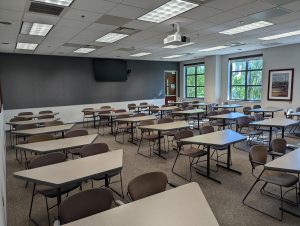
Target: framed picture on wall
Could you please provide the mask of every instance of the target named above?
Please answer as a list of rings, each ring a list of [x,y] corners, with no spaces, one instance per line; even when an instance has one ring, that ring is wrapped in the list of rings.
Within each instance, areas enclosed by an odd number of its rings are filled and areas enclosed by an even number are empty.
[[[293,85],[294,69],[279,69],[277,70],[269,70],[268,92],[268,100],[279,101],[292,101],[293,93]]]

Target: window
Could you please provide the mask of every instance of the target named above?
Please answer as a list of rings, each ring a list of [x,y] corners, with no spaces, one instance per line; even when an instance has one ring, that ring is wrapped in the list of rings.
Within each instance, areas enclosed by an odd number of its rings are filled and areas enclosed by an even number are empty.
[[[185,90],[186,98],[204,98],[205,96],[205,68],[204,64],[199,64],[195,65],[189,65],[184,67],[185,73]]]
[[[261,100],[261,91],[263,72],[263,60],[261,55],[259,56],[246,57],[237,59],[231,59],[229,63],[230,69],[230,100]]]

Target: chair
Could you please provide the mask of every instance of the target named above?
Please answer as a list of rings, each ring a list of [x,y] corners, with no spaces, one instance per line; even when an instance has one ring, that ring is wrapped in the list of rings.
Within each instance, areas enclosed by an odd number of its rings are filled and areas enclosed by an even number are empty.
[[[44,125],[45,127],[54,126],[64,125],[65,124],[61,121],[50,121],[52,122],[48,122],[44,123]]]
[[[100,115],[103,114],[110,114],[110,111],[102,111],[104,112],[100,112],[102,113],[97,116],[99,117],[98,124],[98,134],[100,134],[100,127],[102,127],[102,134],[100,135],[104,136],[105,132],[105,128],[110,125],[111,121],[110,123],[110,117],[108,116]]]
[[[254,104],[253,109],[257,109],[261,108],[261,105],[255,105]]]
[[[193,100],[192,103],[193,104],[197,104],[201,102],[197,100]]]
[[[160,107],[158,106],[152,106],[150,109],[150,113],[156,116],[160,115],[159,114],[159,110],[156,109]]]
[[[113,111],[116,113],[128,112],[126,110],[126,109],[117,109]]]
[[[243,113],[246,115],[251,115],[251,110],[250,112],[251,108],[252,107],[247,106],[245,107],[243,107]]]
[[[255,127],[251,127],[252,129],[250,130],[250,122],[252,121],[249,116],[243,116],[245,117],[238,118],[237,121],[237,128],[238,132],[243,134],[243,133],[247,134],[248,135],[248,139],[247,143],[251,145],[251,142],[255,139],[253,138],[257,137],[257,141],[262,134],[263,136],[263,131]],[[243,128],[247,128],[247,130],[245,133],[243,130]]]
[[[163,135],[157,136],[159,135],[151,131],[145,129],[141,129],[140,127],[141,131],[141,136],[138,148],[137,153],[143,156],[150,158],[152,157],[152,150],[154,150],[156,142],[160,139],[164,138],[164,136]],[[140,147],[143,140],[147,140],[149,143],[149,148],[150,146],[149,152],[149,156],[144,154],[140,152]],[[156,123],[152,120],[148,120],[146,121],[142,121],[140,124],[140,126],[153,125]]]
[[[48,222],[49,226],[50,226],[50,221],[49,210],[53,208],[55,206],[49,207],[48,202],[48,198],[54,198],[58,196],[58,193],[57,188],[45,185],[42,185],[34,183],[30,206],[29,217],[32,221],[34,221],[31,216],[34,198],[37,194],[43,195],[45,197],[47,210],[47,214]],[[58,163],[65,162],[66,158],[64,154],[60,153],[49,153],[47,154],[41,155],[32,160],[28,165],[28,169],[32,169]],[[75,184],[71,184],[61,187],[60,189],[60,193],[61,195],[66,194],[71,191],[81,186],[81,184],[79,183],[73,183]]]
[[[13,122],[26,121],[30,120],[30,118],[20,117],[22,116],[17,116],[15,117],[9,120],[11,121],[9,122]],[[11,131],[15,130],[16,126],[17,125],[10,125],[10,142],[11,146],[12,146],[14,142],[13,133],[12,135]]]
[[[82,110],[83,114],[83,128],[85,124],[85,119],[87,123],[87,128],[88,126],[88,120],[90,119],[94,119],[94,113],[92,112],[86,112],[86,110],[93,110],[93,108],[85,108]]]
[[[268,152],[266,147],[262,145],[255,145],[250,148],[249,159],[251,164],[252,170],[252,174],[256,179],[254,183],[243,199],[243,204],[253,209],[271,217],[281,221],[283,218],[283,201],[293,202],[284,198],[284,195],[293,189],[296,189],[296,200],[298,200],[298,190],[297,188],[298,178],[297,176],[290,174],[267,170],[263,169],[258,177],[254,173],[255,169],[259,166],[264,166],[267,162],[267,156]],[[260,190],[260,192],[263,192],[267,195],[271,196],[271,197],[280,199],[281,212],[281,216],[277,217],[256,208],[250,205],[245,202],[248,196],[252,190],[258,182],[263,182],[264,184]],[[273,184],[271,185],[279,186],[280,190],[280,196],[267,191],[265,189],[268,184]],[[289,188],[284,194],[283,192],[283,188]]]
[[[115,141],[120,142],[117,139],[117,137],[118,133],[122,132],[123,141],[123,145],[125,141],[125,133],[130,131],[131,129],[131,125],[128,124],[130,123],[125,122],[117,121],[118,119],[127,118],[128,118],[128,115],[120,115],[116,116],[116,124],[115,137]],[[131,131],[132,133],[134,132],[132,131]]]
[[[169,145],[170,141],[172,144],[174,140],[174,136],[176,132],[176,130],[170,130],[172,131],[168,131],[161,134],[164,136],[166,136],[167,140],[167,144],[168,146],[167,150],[169,150]],[[170,118],[159,118],[157,122],[157,124],[169,123],[174,122],[174,120]],[[169,137],[173,138],[170,140],[167,138]]]
[[[131,111],[135,112],[136,108],[136,104],[132,103],[127,105],[129,111]]]
[[[54,115],[50,115],[44,114],[46,115],[42,115],[37,118],[38,119],[49,119],[54,118]]]
[[[69,131],[65,134],[65,138],[70,138],[75,137],[84,136],[88,135],[88,131],[83,129],[79,129],[77,130],[73,130]],[[68,151],[66,152],[71,154],[73,159],[74,159],[74,156],[80,156],[81,152],[81,148],[75,148],[71,149],[67,150]]]
[[[183,131],[178,131],[174,136],[174,138],[177,142],[178,147],[177,151],[177,155],[174,162],[172,169],[172,173],[173,173],[184,179],[188,181],[191,181],[192,177],[192,168],[193,166],[198,164],[200,157],[207,156],[207,151],[204,150],[199,148],[200,147],[196,148],[191,145],[190,146],[189,148],[183,148],[184,145],[180,142],[181,140],[187,138],[195,136],[191,130],[181,130]],[[183,156],[188,157],[189,161],[189,169],[190,175],[188,179],[179,174],[174,171],[174,168],[179,156]]]
[[[96,188],[80,192],[66,199],[62,202],[58,208],[58,215],[59,223],[57,220],[54,225],[58,225],[65,224],[96,214],[107,210],[111,208],[112,203],[113,199],[113,195],[111,190],[106,188]]]
[[[268,154],[272,156],[272,159],[275,159],[276,157],[280,157],[284,155],[285,153],[286,155],[287,141],[283,138],[277,138],[272,140],[270,146],[271,144],[271,150]]]
[[[17,115],[20,116],[24,116],[33,115],[33,112],[21,112]]]
[[[80,156],[83,158],[91,156],[105,153],[109,152],[109,148],[107,144],[103,143],[96,143],[88,145],[87,145],[81,148],[80,152]],[[122,177],[121,170],[117,171],[111,172],[106,175],[97,176],[92,179],[92,188],[93,186],[93,180],[105,180],[107,175],[108,182],[108,186],[112,183],[120,182],[121,190],[121,194],[120,194],[116,191],[110,187],[110,189],[123,198],[124,197],[123,188]],[[111,178],[116,176],[119,175],[120,177],[120,181],[111,182]]]
[[[39,114],[53,114],[53,111],[49,110],[43,110],[45,111],[40,111]]]
[[[222,109],[224,110],[221,110],[219,114],[229,114],[231,111],[227,109]]]
[[[111,106],[101,106],[100,109],[111,109]]]
[[[133,117],[137,117],[146,116],[146,114],[141,112],[140,113],[136,113]]]

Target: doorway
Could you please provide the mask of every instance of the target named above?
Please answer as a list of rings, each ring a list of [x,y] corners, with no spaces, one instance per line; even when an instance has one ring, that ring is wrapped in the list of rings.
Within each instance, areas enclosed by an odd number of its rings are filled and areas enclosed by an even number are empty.
[[[167,104],[170,102],[175,102],[177,97],[177,71],[165,71],[164,75],[165,83],[165,104]]]

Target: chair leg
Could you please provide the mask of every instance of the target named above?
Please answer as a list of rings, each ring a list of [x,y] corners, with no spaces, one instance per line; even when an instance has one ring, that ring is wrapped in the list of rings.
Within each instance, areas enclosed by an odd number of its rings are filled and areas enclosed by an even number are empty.
[[[50,226],[50,222],[49,209],[47,197],[45,195],[46,206],[47,210],[47,214],[48,224]]]
[[[33,188],[32,194],[30,207],[29,214],[29,219],[32,220],[33,220],[31,216],[33,204],[35,193],[36,183],[34,183]]]

